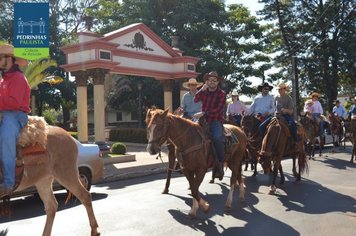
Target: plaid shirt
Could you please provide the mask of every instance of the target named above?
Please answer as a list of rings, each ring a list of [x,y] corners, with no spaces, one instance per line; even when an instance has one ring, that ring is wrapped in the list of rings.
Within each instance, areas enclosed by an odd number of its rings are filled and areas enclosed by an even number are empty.
[[[200,90],[196,94],[193,102],[197,102],[201,101],[202,103],[202,110],[205,114],[205,117],[208,124],[209,124],[213,121],[217,120],[223,123],[224,119],[224,109],[226,101],[226,95],[224,91],[218,88],[218,89],[211,93],[208,89],[204,91]]]

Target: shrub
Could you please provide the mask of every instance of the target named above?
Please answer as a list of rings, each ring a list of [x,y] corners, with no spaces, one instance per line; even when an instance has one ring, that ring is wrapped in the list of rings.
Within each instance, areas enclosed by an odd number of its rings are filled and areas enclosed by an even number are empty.
[[[113,129],[110,131],[109,140],[112,141],[124,142],[141,143],[146,143],[148,142],[147,139],[146,129],[140,128],[116,128],[118,129]]]
[[[122,143],[118,142],[119,143],[114,143],[111,147],[110,152],[113,154],[120,154],[122,155],[126,153],[126,145]]]

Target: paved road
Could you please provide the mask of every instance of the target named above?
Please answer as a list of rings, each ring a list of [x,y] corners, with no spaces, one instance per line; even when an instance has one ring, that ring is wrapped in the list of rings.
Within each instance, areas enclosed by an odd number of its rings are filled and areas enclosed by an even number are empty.
[[[262,235],[285,236],[303,235],[330,236],[339,235],[344,236],[355,235],[356,229],[356,164],[348,163],[350,154],[340,153],[327,153],[322,157],[310,162],[309,174],[304,176],[301,183],[295,183],[291,171],[291,160],[285,160],[283,164],[287,179],[284,187],[278,189],[275,195],[267,195],[270,177],[260,174],[255,178],[251,176],[251,171],[245,172],[246,194],[246,202],[238,203],[236,193],[232,211],[224,211],[223,208],[229,188],[228,187],[230,172],[227,173],[223,181],[216,184],[208,184],[210,173],[205,178],[200,190],[205,199],[211,203],[212,209],[210,213],[206,215],[200,211],[197,218],[193,220],[186,217],[192,202],[187,189],[188,185],[186,179],[178,174],[174,175],[169,196],[160,193],[164,185],[165,179],[165,174],[158,174],[102,184],[93,187],[93,202],[102,235],[149,236],[174,235],[241,235]],[[16,214],[10,219],[1,219],[0,230],[7,231],[7,236],[40,235],[45,221],[43,208],[40,202],[33,198],[12,202]],[[76,203],[63,206],[64,194],[57,194],[60,204],[60,208],[56,217],[52,235],[59,236],[66,235],[90,235],[89,228],[84,207]]]

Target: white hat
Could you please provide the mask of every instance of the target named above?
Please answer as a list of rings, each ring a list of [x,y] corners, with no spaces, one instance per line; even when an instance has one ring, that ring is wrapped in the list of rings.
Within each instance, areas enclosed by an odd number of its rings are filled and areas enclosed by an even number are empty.
[[[283,82],[281,83],[276,87],[279,89],[286,89],[288,91],[289,90],[289,86]]]
[[[235,90],[233,90],[231,94],[231,96],[239,96],[238,92]]]
[[[203,83],[201,82],[196,82],[198,81],[194,78],[190,78],[187,82],[184,82],[182,86],[187,89],[189,90],[189,85],[194,84],[192,85],[197,85],[197,87],[199,87],[203,85]]]
[[[1,44],[0,47],[0,55],[5,55],[10,56],[15,58],[15,64],[17,64],[22,67],[26,66],[28,65],[28,61],[26,59],[15,56],[14,55],[14,47],[12,45],[8,44]]]

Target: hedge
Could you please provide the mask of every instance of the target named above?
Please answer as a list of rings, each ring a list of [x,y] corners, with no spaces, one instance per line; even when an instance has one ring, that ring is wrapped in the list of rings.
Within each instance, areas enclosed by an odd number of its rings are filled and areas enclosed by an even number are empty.
[[[147,138],[147,134],[146,129],[140,128],[118,128],[110,130],[109,136],[109,140],[111,141],[122,142],[141,143],[146,143],[148,142]]]

